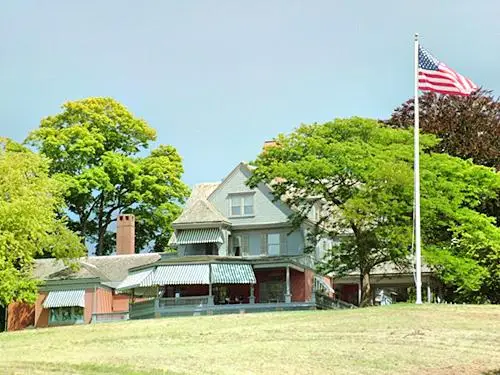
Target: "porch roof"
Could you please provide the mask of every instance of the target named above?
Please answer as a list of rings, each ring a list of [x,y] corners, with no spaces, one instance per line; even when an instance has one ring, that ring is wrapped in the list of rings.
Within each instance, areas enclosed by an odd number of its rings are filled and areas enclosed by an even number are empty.
[[[145,288],[153,286],[172,285],[199,285],[218,284],[256,284],[256,279],[252,265],[241,263],[206,263],[204,264],[175,264],[159,265],[154,268],[145,269],[131,274],[118,286],[117,290],[124,290],[138,288]]]
[[[190,285],[199,284],[197,285],[209,284],[209,280],[210,272],[208,264],[186,264],[182,265],[177,265],[159,266],[155,269],[153,277],[146,280],[146,285],[142,286],[165,285]]]
[[[44,308],[71,307],[76,306],[85,307],[85,290],[65,290],[61,291],[50,291],[48,295],[43,303]]]
[[[218,228],[201,228],[199,229],[190,229],[178,230],[171,242],[171,244],[180,245],[192,244],[207,243],[223,243],[222,231]]]
[[[154,270],[154,269],[150,268],[149,269],[145,269],[132,273],[125,278],[117,287],[117,289],[127,289],[141,286],[144,282],[147,282],[148,277],[151,278],[153,274]]]
[[[212,284],[256,284],[256,278],[252,266],[249,264],[239,264],[217,263],[211,264],[212,270]]]

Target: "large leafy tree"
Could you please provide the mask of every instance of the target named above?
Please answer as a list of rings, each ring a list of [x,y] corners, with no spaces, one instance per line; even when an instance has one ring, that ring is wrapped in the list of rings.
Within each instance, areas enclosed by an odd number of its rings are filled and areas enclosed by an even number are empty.
[[[423,132],[434,134],[440,138],[440,142],[435,146],[434,150],[466,159],[473,159],[474,163],[496,168],[496,170],[500,170],[500,99],[493,96],[491,92],[482,89],[469,96],[454,96],[437,94],[432,92],[427,92],[419,97],[420,121],[420,127]],[[400,128],[409,128],[414,126],[414,98],[408,100],[396,109],[387,123],[393,127]]]
[[[76,234],[72,233],[66,226],[65,222],[60,218],[64,203],[63,195],[65,187],[61,182],[49,177],[49,160],[33,153],[6,139],[0,139],[0,305],[7,305],[14,301],[34,302],[36,298],[37,281],[32,278],[33,259],[40,256],[48,255],[69,260],[84,254],[84,248]]]
[[[500,172],[500,98],[494,96],[491,91],[481,89],[468,96],[454,96],[437,94],[432,92],[427,92],[419,97],[420,119],[420,127],[423,132],[433,134],[439,137],[440,141],[432,150],[442,152],[465,159],[472,159],[474,163],[492,167]],[[387,123],[394,128],[408,128],[413,127],[414,119],[414,100],[412,97],[396,109]],[[494,199],[484,202],[483,211],[487,214],[495,217],[500,227],[500,199]]]
[[[110,254],[114,246],[114,235],[110,229],[119,211],[137,214],[137,225],[136,252],[147,248],[162,251],[172,231],[170,225],[180,210],[179,204],[183,203],[189,191],[181,179],[183,172],[182,160],[174,147],[162,144],[146,156],[142,156],[156,138],[156,133],[144,120],[136,117],[124,106],[111,98],[90,98],[64,103],[61,113],[43,119],[39,128],[29,135],[27,142],[53,161],[49,172],[69,186],[66,202],[71,215],[70,227],[79,233],[83,241],[95,244],[96,255]]]
[[[253,186],[260,182],[271,183],[276,199],[282,199],[295,208],[291,218],[295,226],[304,222],[313,205],[320,203],[323,207],[319,222],[315,226],[313,235],[316,239],[322,236],[337,237],[341,242],[332,249],[325,260],[327,264],[325,271],[333,271],[340,275],[352,270],[360,270],[363,304],[369,304],[371,297],[370,272],[376,265],[389,261],[404,265],[409,262],[412,242],[413,144],[412,132],[408,130],[395,130],[369,119],[351,118],[322,124],[302,125],[291,134],[277,136],[275,147],[267,148],[255,161],[256,169],[248,184]],[[422,213],[424,250],[427,261],[433,265],[455,296],[466,298],[481,295],[482,285],[499,277],[497,268],[488,266],[489,262],[500,260],[500,233],[490,218],[476,210],[482,201],[491,197],[500,183],[499,178],[492,170],[444,154],[426,153],[422,155]],[[438,140],[432,136],[422,136],[421,143],[423,149],[428,150],[436,146]]]

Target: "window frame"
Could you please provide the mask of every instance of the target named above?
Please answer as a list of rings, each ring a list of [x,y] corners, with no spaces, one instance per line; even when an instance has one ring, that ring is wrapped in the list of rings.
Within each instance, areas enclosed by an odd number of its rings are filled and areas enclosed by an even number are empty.
[[[279,233],[267,233],[266,237],[267,253],[268,256],[277,256],[281,255],[281,234]],[[270,250],[270,246],[274,247],[275,249],[277,245],[277,253],[275,254],[271,254]],[[277,244],[276,242],[271,242],[270,240],[270,236],[276,236],[277,240]]]
[[[55,325],[76,324],[83,324],[85,319],[85,311],[83,307],[77,306],[72,306],[70,307],[57,307],[49,309],[49,314],[48,321],[49,325]],[[63,315],[63,310],[69,313],[69,319],[60,319]]]
[[[229,202],[229,218],[254,217],[255,215],[255,201],[254,197],[255,193],[253,192],[237,193],[229,194],[228,200]],[[251,207],[252,213],[245,213],[247,207]],[[246,205],[246,199],[251,199],[251,205]],[[233,207],[238,208],[239,214],[233,212]],[[233,201],[237,201],[238,205],[233,205]]]

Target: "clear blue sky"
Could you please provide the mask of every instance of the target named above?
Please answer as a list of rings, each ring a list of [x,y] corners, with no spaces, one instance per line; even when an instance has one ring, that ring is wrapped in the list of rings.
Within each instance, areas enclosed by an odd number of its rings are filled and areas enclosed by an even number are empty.
[[[221,180],[240,160],[252,160],[260,150],[263,142],[281,132],[288,132],[301,123],[322,122],[335,118],[355,115],[387,119],[394,107],[413,95],[413,32],[420,32],[422,44],[450,67],[469,77],[478,84],[500,93],[500,4],[499,0],[419,1],[294,1],[290,0],[218,1],[109,1],[55,1],[0,1],[0,135],[23,140],[30,130],[36,128],[43,116],[57,113],[63,102],[91,96],[111,96],[122,102],[158,131],[158,143],[171,144],[178,148],[185,161],[185,181],[189,184]]]

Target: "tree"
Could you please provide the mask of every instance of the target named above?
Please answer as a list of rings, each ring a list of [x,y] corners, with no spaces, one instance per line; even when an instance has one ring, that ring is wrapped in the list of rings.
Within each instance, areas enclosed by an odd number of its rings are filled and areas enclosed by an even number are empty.
[[[420,121],[420,127],[423,132],[434,134],[442,140],[435,146],[434,151],[445,153],[465,159],[473,159],[474,163],[491,167],[500,170],[500,100],[492,95],[490,91],[481,89],[469,96],[460,96],[442,95],[431,92],[427,92],[419,97]],[[409,128],[414,126],[414,98],[407,101],[397,108],[387,122],[391,126],[397,128]]]
[[[7,305],[14,301],[35,302],[37,290],[37,281],[32,278],[33,261],[35,257],[46,254],[67,260],[70,265],[70,259],[83,255],[84,248],[75,234],[68,230],[63,219],[58,218],[64,205],[63,195],[64,191],[64,185],[48,176],[49,161],[13,142],[6,139],[0,139],[0,305]]]
[[[442,152],[465,159],[472,159],[474,163],[492,167],[500,173],[500,98],[493,96],[492,92],[482,89],[469,96],[458,96],[442,95],[430,92],[426,93],[419,97],[420,119],[420,124],[422,132],[434,134],[440,138],[440,142],[432,149],[437,152]],[[409,128],[413,126],[414,112],[414,101],[412,97],[395,110],[391,117],[386,123],[395,128]],[[493,199],[483,200],[480,211],[496,219],[496,225],[500,227],[500,200],[498,192]],[[483,288],[490,288],[489,292],[485,289],[483,294],[493,296],[500,288],[500,283],[497,278],[497,282],[490,285],[483,284]],[[489,298],[500,304],[500,296]]]
[[[182,160],[173,146],[161,145],[145,157],[138,156],[149,148],[151,142],[156,139],[156,132],[142,119],[136,118],[125,106],[110,98],[89,98],[64,104],[61,113],[43,119],[39,128],[30,134],[26,142],[52,160],[50,173],[70,187],[66,198],[67,209],[71,212],[69,226],[79,233],[83,241],[95,244],[96,256],[110,253],[114,246],[114,235],[109,229],[119,212],[135,213],[137,218],[136,252],[147,248],[162,250],[172,231],[170,225],[180,210],[179,206],[190,192],[181,179],[183,172]]]
[[[412,132],[408,130],[395,130],[369,119],[351,118],[322,124],[302,125],[291,134],[277,136],[276,146],[266,149],[255,161],[256,170],[248,183],[253,186],[261,182],[271,184],[276,199],[283,199],[295,209],[290,220],[297,226],[305,221],[313,205],[319,203],[323,206],[319,221],[314,227],[313,238],[324,236],[339,238],[340,244],[332,249],[325,260],[327,268],[323,271],[333,271],[340,275],[353,270],[360,270],[363,305],[369,304],[371,299],[370,272],[376,265],[389,261],[402,265],[408,264],[412,242],[413,146]],[[445,256],[449,261],[437,269],[443,280],[458,294],[469,297],[480,294],[483,283],[498,276],[486,268],[482,257],[487,254],[490,260],[499,259],[500,233],[490,218],[476,211],[482,201],[493,196],[496,187],[500,186],[499,177],[491,170],[451,156],[426,152],[422,157],[422,212],[424,252],[429,263],[437,265]],[[422,150],[429,150],[439,142],[434,136],[424,135],[421,139]],[[495,235],[490,239],[484,239],[485,232]]]

